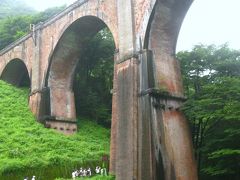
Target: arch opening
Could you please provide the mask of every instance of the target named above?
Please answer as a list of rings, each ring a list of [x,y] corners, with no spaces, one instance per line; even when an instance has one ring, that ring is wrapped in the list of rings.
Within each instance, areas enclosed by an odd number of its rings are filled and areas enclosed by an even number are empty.
[[[7,64],[2,73],[0,79],[9,83],[15,86],[20,87],[29,87],[30,89],[30,79],[27,68],[23,61],[19,59],[13,59]]]
[[[77,117],[86,117],[91,119],[95,121],[100,124],[110,128],[111,122],[112,95],[111,93],[113,86],[113,68],[114,64],[113,60],[114,48],[113,38],[109,29],[105,27],[89,39],[85,41],[84,49],[83,49],[81,58],[78,63],[75,69],[73,84],[73,88],[75,99],[76,113]]]
[[[50,90],[50,116],[52,120],[50,126],[59,130],[67,134],[73,134],[77,129],[77,117],[82,116],[93,119],[97,122],[110,128],[111,110],[111,100],[112,98],[110,92],[112,88],[113,70],[113,57],[115,46],[112,35],[107,26],[101,19],[93,16],[86,16],[77,20],[66,29],[59,41],[53,53],[49,70],[47,84]],[[109,119],[104,122],[103,118]]]

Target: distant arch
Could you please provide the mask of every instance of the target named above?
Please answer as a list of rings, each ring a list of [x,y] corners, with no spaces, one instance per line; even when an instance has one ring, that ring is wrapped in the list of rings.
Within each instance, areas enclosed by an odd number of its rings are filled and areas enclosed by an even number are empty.
[[[2,75],[1,73],[0,79],[9,83],[15,86],[20,87],[30,87],[31,81],[30,83],[30,78],[27,67],[26,66],[23,60],[19,59],[14,59],[8,62],[8,63],[3,70]]]

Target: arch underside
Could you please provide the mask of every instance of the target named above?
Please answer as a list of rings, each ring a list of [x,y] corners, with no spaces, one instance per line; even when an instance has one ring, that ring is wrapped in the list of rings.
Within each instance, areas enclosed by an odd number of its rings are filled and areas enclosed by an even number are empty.
[[[0,79],[18,87],[30,87],[30,79],[27,68],[23,61],[19,59],[13,59],[7,64],[2,73]]]
[[[173,97],[183,97],[183,92],[180,69],[180,66],[175,56],[175,52],[177,40],[181,25],[186,13],[192,2],[192,0],[157,0],[152,12],[147,29],[143,47],[150,56],[147,56],[147,60],[149,64],[147,68],[152,77],[152,82],[148,82],[148,88],[154,90],[158,93],[157,97],[153,95],[149,97],[150,104],[149,117],[147,117],[151,127],[151,142],[149,145],[151,149],[149,156],[152,160],[153,177],[157,179],[197,179],[196,174],[195,164],[192,151],[191,139],[188,130],[187,124],[183,115],[179,110],[179,108],[182,104],[181,100],[174,99]],[[161,94],[162,91],[168,93],[168,97],[162,99]],[[146,105],[144,101],[143,106]],[[143,119],[144,122],[147,119]]]
[[[48,75],[47,85],[50,89],[50,116],[61,124],[64,121],[68,122],[72,122],[71,127],[67,128],[68,132],[65,131],[66,128],[60,130],[66,133],[73,133],[70,131],[76,131],[77,128],[75,123],[76,121],[76,116],[75,99],[73,89],[73,82],[76,68],[79,60],[81,60],[82,54],[81,52],[84,50],[85,46],[84,46],[89,40],[92,37],[107,25],[100,19],[96,17],[92,16],[86,16],[77,20],[71,25],[66,30],[63,34],[58,43],[53,53],[49,70]],[[52,128],[55,128],[59,129],[59,125],[58,125],[51,123],[51,126],[56,126]]]
[[[178,0],[166,1],[161,0],[157,1],[153,10],[147,30],[146,35],[144,42],[144,48],[151,50],[153,52],[154,64],[155,87],[165,89],[172,93],[182,95],[181,78],[179,75],[180,71],[178,62],[177,62],[175,57],[176,45],[178,36],[181,26],[183,20],[187,11],[191,4],[192,0]]]
[[[49,87],[54,87],[63,88],[67,87],[68,89],[72,89],[72,79],[76,65],[81,57],[81,51],[84,47],[84,43],[89,40],[88,39],[94,35],[104,27],[106,26],[102,21],[95,17],[91,16],[80,18],[80,19],[76,21],[66,30],[61,38],[58,43],[52,56],[50,69],[49,73],[48,84]]]

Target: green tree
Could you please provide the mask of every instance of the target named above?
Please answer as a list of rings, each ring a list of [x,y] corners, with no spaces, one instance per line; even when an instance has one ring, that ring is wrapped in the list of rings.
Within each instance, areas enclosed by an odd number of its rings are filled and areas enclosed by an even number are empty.
[[[29,16],[24,16],[8,17],[1,21],[0,24],[0,49],[4,48],[6,46],[17,39],[21,37],[27,33],[29,28],[29,24],[31,24],[32,20],[32,16],[28,15]]]
[[[45,11],[38,13],[33,13],[29,15],[21,15],[13,16],[4,17],[6,18],[0,20],[0,49],[2,49],[11,43],[30,32],[29,31],[29,28],[30,24],[36,24],[40,22],[43,22],[52,16],[63,10],[66,7],[64,6],[60,6],[62,7],[57,7],[46,9]]]
[[[35,12],[32,8],[26,5],[26,3],[22,0],[0,0],[0,20],[7,17],[11,16],[24,15],[29,15]]]
[[[74,84],[73,89],[74,87],[76,109],[78,115],[90,118],[103,125],[110,127],[111,117],[112,93],[111,95],[113,76],[113,64],[114,46],[113,37],[108,29],[104,29],[99,32],[93,37],[87,38],[85,39],[82,54],[77,67],[75,77]]]
[[[239,157],[240,143],[236,141],[236,139],[240,140],[239,132],[240,122],[240,100],[239,102],[240,94],[240,58],[240,51],[229,49],[227,45],[223,45],[219,47],[198,45],[194,47],[192,51],[186,51],[178,53],[178,59],[180,60],[184,83],[185,91],[188,98],[183,109],[190,123],[192,132],[193,142],[195,150],[195,155],[197,159],[199,171],[202,179],[239,179],[240,170]]]
[[[32,22],[30,23],[34,24],[38,24],[37,23],[46,21],[46,20],[62,11],[62,10],[66,8],[66,5],[64,5],[62,6],[50,8],[47,9],[34,15],[33,14]]]

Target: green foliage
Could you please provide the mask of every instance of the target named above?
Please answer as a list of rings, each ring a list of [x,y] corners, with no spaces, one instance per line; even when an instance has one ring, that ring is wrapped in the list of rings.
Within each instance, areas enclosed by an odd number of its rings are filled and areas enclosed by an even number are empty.
[[[66,136],[53,130],[44,128],[42,124],[38,124],[28,108],[28,89],[18,89],[1,81],[0,82],[0,141],[0,180],[2,175],[6,175],[12,173],[16,174],[30,169],[38,169],[55,166],[68,166],[70,167],[74,164],[79,164],[90,161],[98,161],[102,155],[109,154],[109,143],[110,133],[108,129],[106,129],[87,119],[79,119],[79,132],[71,136]]]
[[[57,7],[49,8],[43,11],[36,14],[31,15],[33,16],[32,21],[31,23],[33,24],[37,24],[37,23],[46,21],[46,20],[62,11],[62,10],[67,7],[64,5],[63,6]]]
[[[24,1],[20,0],[0,0],[0,20],[9,16],[24,15],[26,15],[31,14],[35,12],[32,8],[26,5]]]
[[[36,24],[40,22],[42,22],[61,11],[66,7],[64,6],[60,6],[62,7],[57,7],[46,9],[45,11],[38,13],[33,12],[29,13],[26,15],[22,15],[21,13],[17,14],[9,14],[12,16],[6,16],[5,18],[1,19],[0,20],[0,49],[2,49],[11,43],[23,36],[27,34],[29,31],[30,24]],[[21,9],[21,7],[18,8]],[[1,5],[1,0],[0,3]]]
[[[100,176],[95,176],[87,178],[87,179],[94,180],[115,180],[115,177],[113,176],[102,176],[98,175]],[[71,180],[73,179],[68,179],[58,178],[55,180]],[[81,180],[84,178],[76,178],[76,180]]]
[[[111,106],[112,96],[111,91],[113,82],[113,64],[114,44],[112,35],[108,29],[102,30],[93,37],[85,39],[82,55],[77,66],[76,71],[74,83],[74,91],[76,100],[75,102],[78,115],[91,118],[95,120],[95,121],[108,127],[110,127],[111,115]]]
[[[91,178],[93,180],[113,180],[116,178],[113,176],[96,176]]]
[[[219,47],[198,45],[190,52],[187,51],[178,53],[178,58],[181,63],[182,72],[183,76],[185,91],[189,98],[185,104],[183,109],[190,122],[192,133],[194,147],[200,173],[200,177],[205,180],[210,179],[215,179],[219,180],[224,179],[239,179],[240,175],[239,171],[240,167],[239,159],[240,157],[239,151],[240,151],[240,96],[240,51],[232,50],[225,45]]]
[[[20,16],[12,17],[8,17],[0,21],[0,49],[6,46],[17,39],[21,37],[27,33],[29,28],[29,24],[31,24],[32,20],[32,16],[28,15],[26,16]]]

